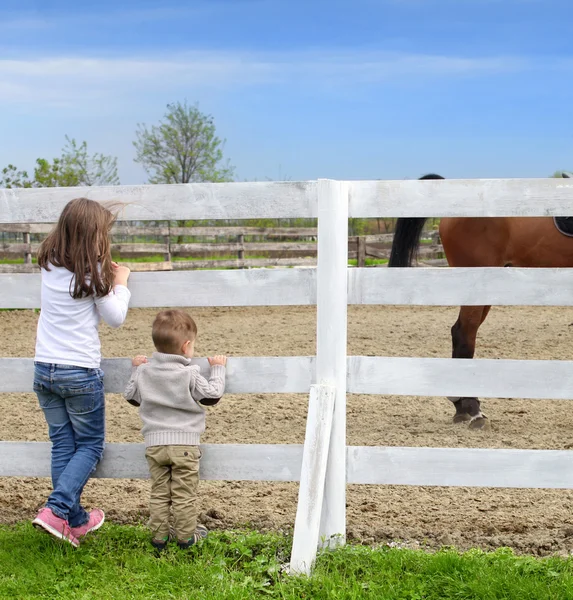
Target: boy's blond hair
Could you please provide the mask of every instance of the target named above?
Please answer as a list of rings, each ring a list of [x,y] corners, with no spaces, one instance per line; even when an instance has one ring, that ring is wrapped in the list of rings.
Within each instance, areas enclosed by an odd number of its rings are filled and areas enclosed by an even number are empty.
[[[192,317],[182,310],[172,309],[159,312],[154,321],[152,327],[152,339],[157,350],[162,353],[171,354],[181,354],[181,350],[184,343],[189,340],[192,341],[196,338],[197,332],[197,327],[195,322]]]

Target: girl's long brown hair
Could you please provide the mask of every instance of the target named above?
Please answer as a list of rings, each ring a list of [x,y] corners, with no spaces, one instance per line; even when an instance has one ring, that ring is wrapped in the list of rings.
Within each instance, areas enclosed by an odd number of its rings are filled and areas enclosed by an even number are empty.
[[[70,287],[70,295],[75,299],[93,295],[99,297],[105,296],[111,292],[114,280],[109,232],[117,216],[108,208],[97,202],[84,198],[77,198],[69,202],[64,208],[54,229],[42,243],[38,255],[38,265],[48,271],[50,264],[56,267],[64,267],[74,274],[73,283]]]

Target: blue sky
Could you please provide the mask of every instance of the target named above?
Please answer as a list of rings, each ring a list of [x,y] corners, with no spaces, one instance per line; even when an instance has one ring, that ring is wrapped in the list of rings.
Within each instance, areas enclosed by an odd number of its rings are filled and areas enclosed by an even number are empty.
[[[87,141],[91,150],[118,156],[122,184],[143,183],[147,175],[135,162],[132,144],[138,122],[153,124],[162,117],[167,103],[186,99],[214,117],[219,135],[227,140],[225,150],[240,179],[390,179],[413,178],[431,170],[448,177],[544,177],[561,168],[573,170],[573,10],[569,0],[289,0],[130,1],[0,0],[0,168],[9,163],[31,170],[36,158],[58,156],[66,135]]]

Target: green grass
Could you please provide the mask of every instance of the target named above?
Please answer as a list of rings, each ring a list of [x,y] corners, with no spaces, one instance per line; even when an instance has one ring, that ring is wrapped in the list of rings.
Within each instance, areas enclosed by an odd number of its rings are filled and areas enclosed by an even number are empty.
[[[0,527],[0,598],[122,599],[127,598],[179,599],[312,598],[414,600],[452,599],[557,600],[573,598],[573,560],[557,558],[541,559],[514,556],[510,550],[504,549],[488,554],[477,550],[462,554],[450,548],[434,553],[409,550],[350,546],[319,556],[313,577],[290,577],[282,570],[289,558],[291,540],[286,536],[234,532],[212,533],[203,544],[186,552],[171,547],[160,557],[150,550],[147,531],[140,527],[106,525],[76,550],[34,530],[27,522],[13,527]]]
[[[24,264],[24,258],[2,258],[4,259],[0,259],[0,264]],[[36,257],[32,257],[32,263],[36,265],[37,261]]]
[[[368,266],[379,265],[384,264],[388,264],[389,260],[390,259],[386,259],[370,258],[366,257],[365,260],[365,265]],[[349,259],[348,264],[353,266],[357,266],[357,259]]]

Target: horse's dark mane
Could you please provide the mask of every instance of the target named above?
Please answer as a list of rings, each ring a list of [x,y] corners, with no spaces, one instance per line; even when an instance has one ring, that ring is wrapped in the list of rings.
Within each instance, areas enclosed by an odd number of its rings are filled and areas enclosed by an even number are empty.
[[[445,179],[445,178],[437,174],[433,173],[429,173],[419,178],[419,180],[434,180]]]

